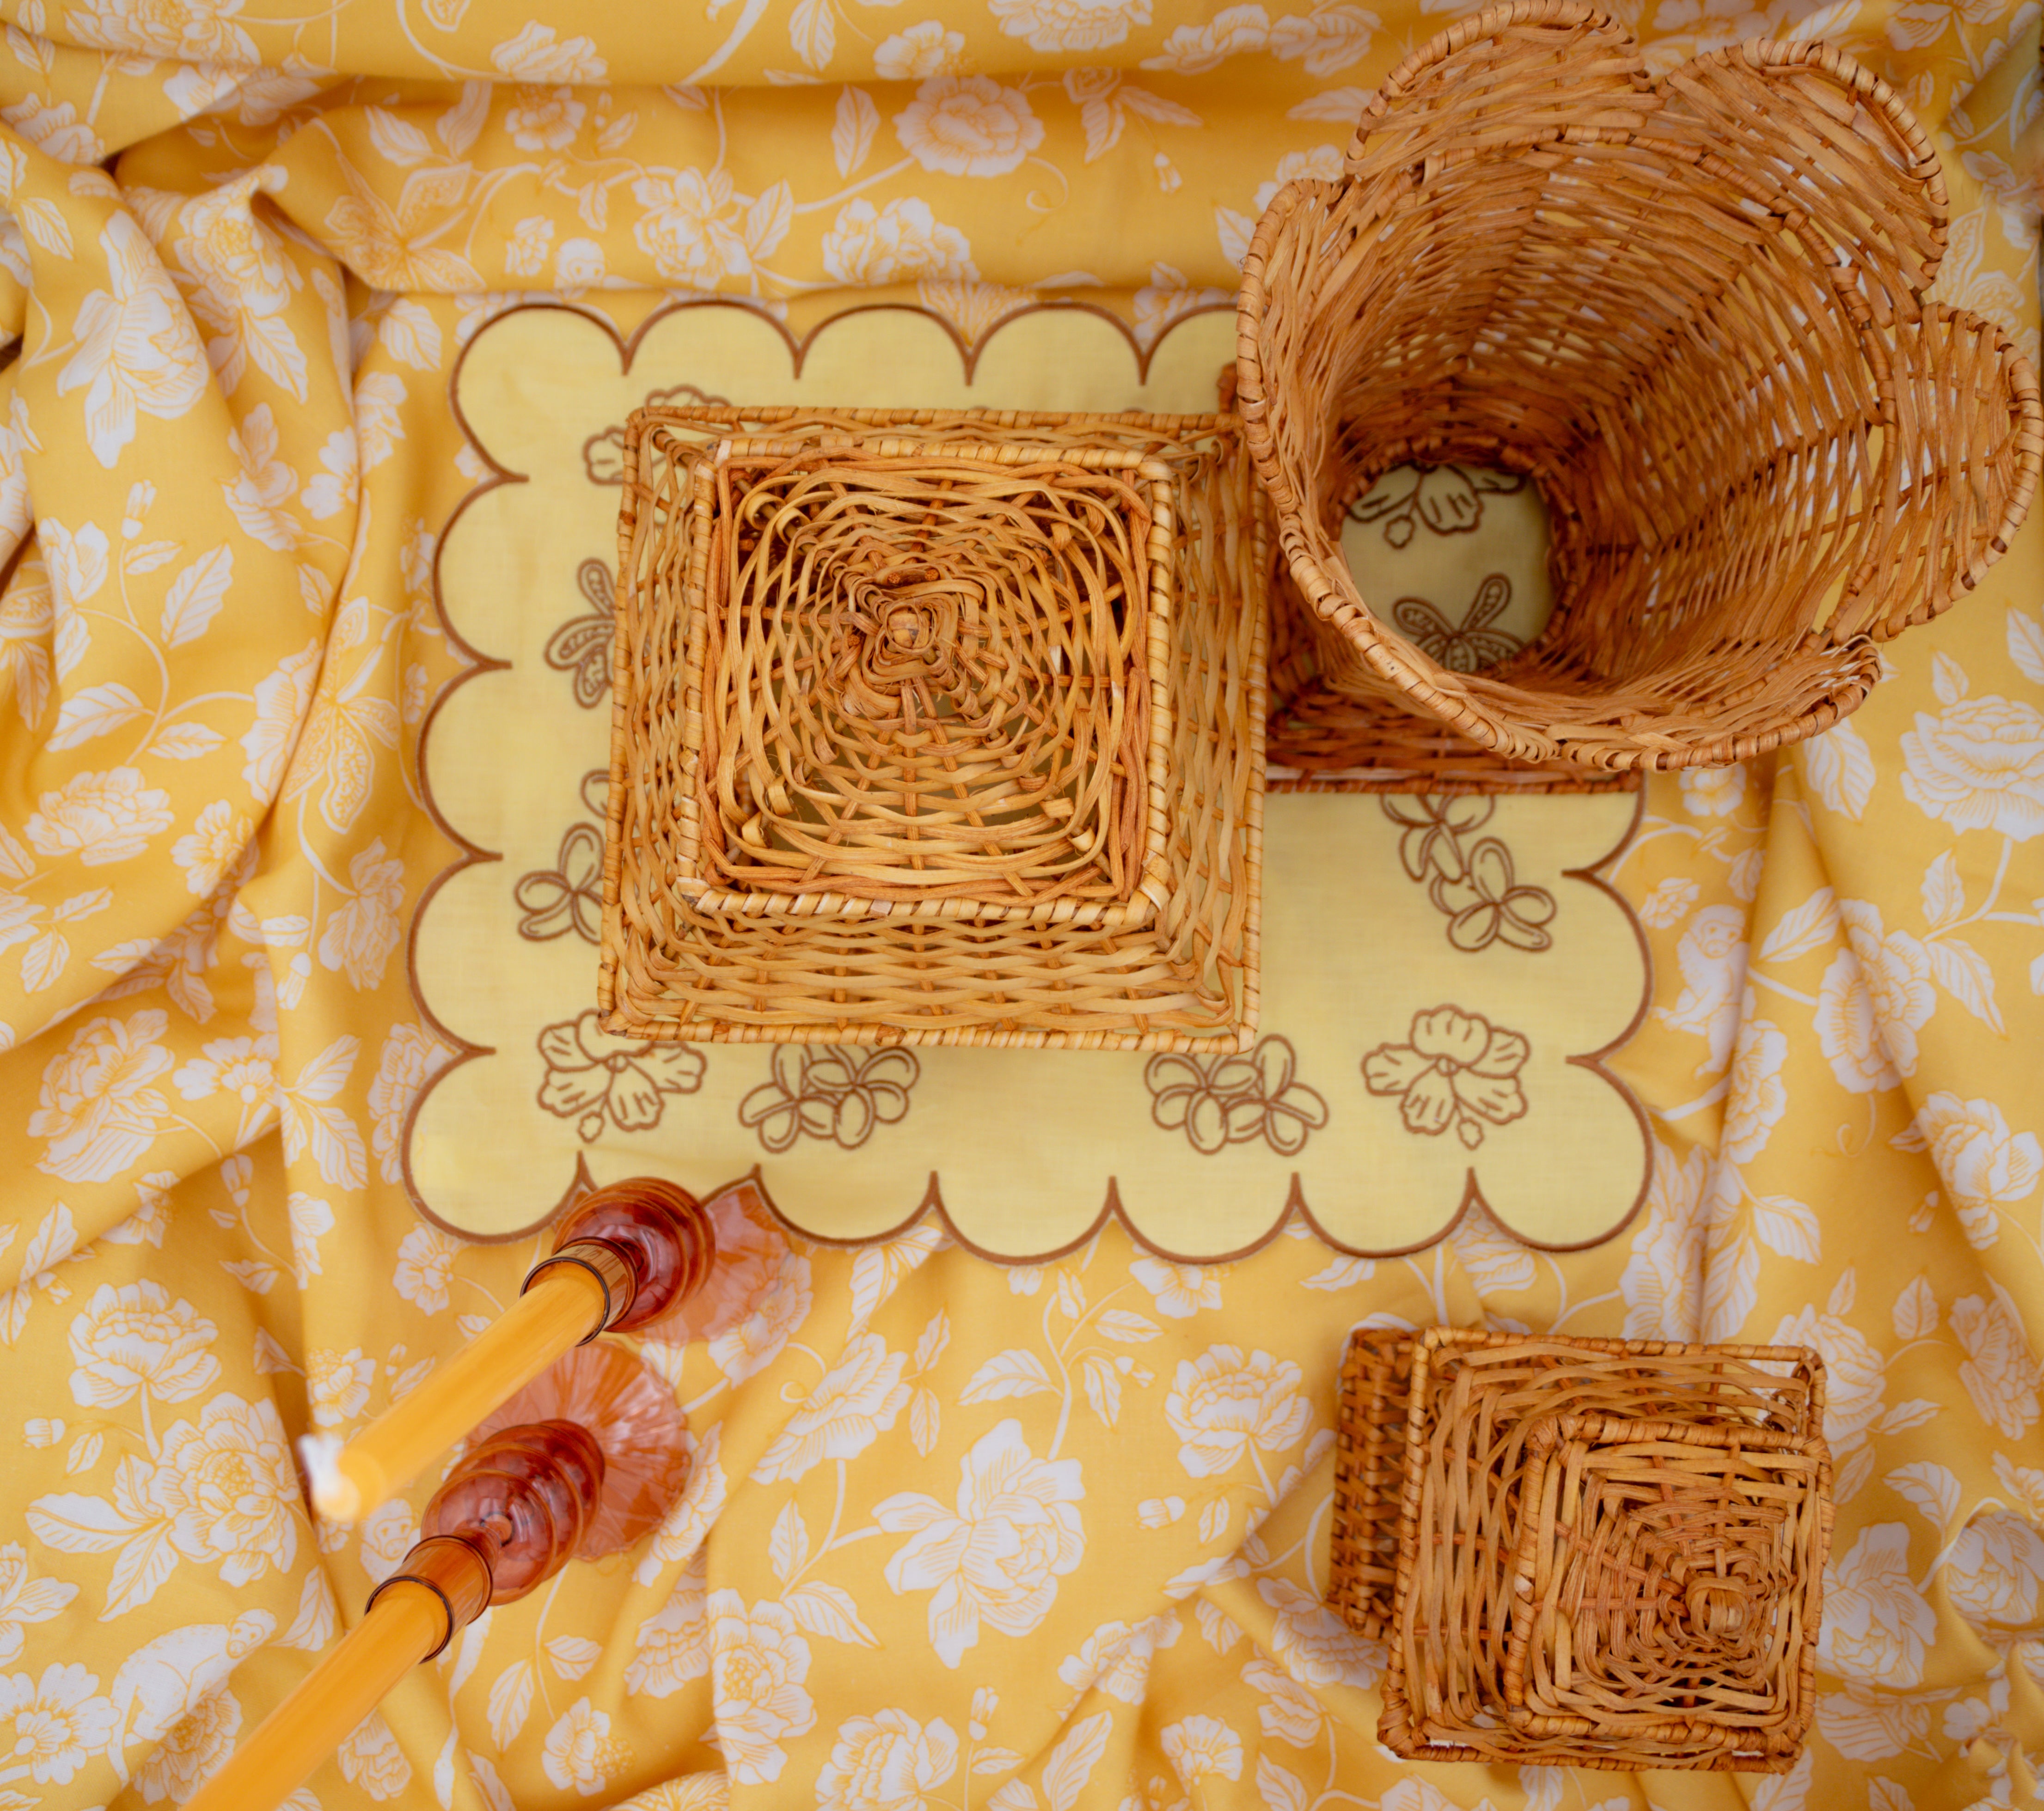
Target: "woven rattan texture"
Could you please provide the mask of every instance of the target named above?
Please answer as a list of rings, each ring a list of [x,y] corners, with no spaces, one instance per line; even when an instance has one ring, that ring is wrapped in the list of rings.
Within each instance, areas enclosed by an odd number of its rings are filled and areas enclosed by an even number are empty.
[[[1389,1646],[1380,1739],[1406,1758],[1629,1769],[1654,1767],[1778,1772],[1793,1764],[1812,1717],[1815,1643],[1832,1514],[1820,1360],[1802,1349],[1685,1345],[1467,1333],[1436,1328],[1419,1336],[1365,1332],[1352,1340],[1343,1370],[1330,1600],[1358,1632]]]
[[[1282,553],[1307,604],[1322,677],[1337,690],[1423,708],[1470,739],[1520,761],[1570,760],[1593,768],[1670,767],[1740,760],[1822,730],[1858,706],[1878,674],[1877,643],[1947,608],[2005,551],[2034,494],[2044,439],[2035,376],[1995,324],[1925,299],[1945,247],[1946,191],[1930,142],[1885,83],[1823,43],[1755,40],[1649,79],[1635,43],[1612,19],[1569,0],[1514,0],[1456,25],[1406,59],[1369,102],[1339,182],[1297,181],[1280,191],[1258,226],[1240,290],[1238,384],[1254,456],[1275,504]],[[1554,616],[1532,647],[1479,674],[1450,672],[1398,633],[1358,593],[1338,544],[1342,513],[1382,470],[1448,462],[1524,472],[1542,486],[1553,528]]]
[[[1637,769],[1595,769],[1561,757],[1542,762],[1516,762],[1412,707],[1408,700],[1377,689],[1362,693],[1339,690],[1322,677],[1312,613],[1281,558],[1271,581],[1270,708],[1266,733],[1272,792],[1445,793],[1546,793],[1636,790],[1641,781]]]
[[[870,442],[829,448],[805,441],[736,439],[694,463],[677,883],[701,910],[717,914],[951,917],[1096,923],[1144,923],[1166,895],[1174,479],[1168,469],[1128,449]]]
[[[627,431],[599,1003],[609,1028],[645,1038],[1239,1050],[1251,1042],[1256,1019],[1265,698],[1265,581],[1270,558],[1266,511],[1235,417],[705,409],[642,410]],[[1162,673],[1166,692],[1139,730],[1150,765],[1131,775],[1163,809],[1162,863],[1138,874],[1126,909],[1085,911],[1083,897],[1055,896],[998,918],[912,898],[885,918],[838,886],[829,910],[705,909],[683,846],[689,736],[700,736],[696,769],[715,796],[724,760],[718,730],[689,693],[691,638],[705,612],[690,608],[691,564],[699,558],[697,482],[718,447],[801,441],[820,456],[970,462],[975,447],[1032,469],[1120,470],[1124,485],[1169,482],[1170,573],[1143,582],[1169,588],[1168,614],[1151,608],[1127,654],[1132,673]],[[914,623],[910,660],[963,659],[962,643],[926,650]],[[705,620],[696,672],[712,676],[710,632]],[[1157,533],[1162,503],[1151,491],[1146,537]],[[1158,722],[1169,725],[1161,753],[1148,739]],[[912,869],[897,849],[891,884]],[[915,531],[904,528],[900,549],[914,558]]]

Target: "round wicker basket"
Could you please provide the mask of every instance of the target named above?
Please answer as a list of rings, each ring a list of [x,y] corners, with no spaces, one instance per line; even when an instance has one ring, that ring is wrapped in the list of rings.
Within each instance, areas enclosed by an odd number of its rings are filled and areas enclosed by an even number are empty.
[[[1941,612],[2004,553],[2034,493],[2044,437],[2036,377],[1995,324],[1927,298],[1946,243],[1946,191],[1931,143],[1888,86],[1827,44],[1754,40],[1650,79],[1635,42],[1609,17],[1571,0],[1512,0],[1454,26],[1401,63],[1366,106],[1340,182],[1296,181],[1266,211],[1246,261],[1239,305],[1240,405],[1325,680],[1342,693],[1417,708],[1511,759],[1659,768],[1735,762],[1821,731],[1858,705],[1878,675],[1878,643]],[[1339,528],[1349,506],[1391,466],[1455,462],[1524,472],[1543,488],[1551,523],[1554,614],[1533,647],[1477,674],[1447,671],[1372,610],[1341,554]]]

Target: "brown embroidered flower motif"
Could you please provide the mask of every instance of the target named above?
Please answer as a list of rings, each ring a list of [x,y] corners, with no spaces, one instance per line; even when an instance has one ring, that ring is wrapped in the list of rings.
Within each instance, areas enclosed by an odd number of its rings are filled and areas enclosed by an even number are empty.
[[[705,1057],[692,1046],[638,1041],[603,1031],[594,1010],[574,1019],[543,1027],[536,1044],[547,1070],[537,1095],[540,1105],[557,1116],[576,1120],[578,1135],[584,1142],[594,1142],[608,1123],[623,1133],[648,1130],[659,1124],[667,1095],[694,1093],[700,1088],[706,1066]]]
[[[1450,671],[1473,674],[1522,650],[1526,644],[1520,637],[1488,627],[1512,602],[1512,586],[1505,574],[1493,573],[1483,581],[1459,623],[1450,623],[1431,601],[1416,597],[1400,597],[1393,606],[1394,619],[1424,653]]]
[[[1452,465],[1427,469],[1402,466],[1385,474],[1349,507],[1349,519],[1362,524],[1381,523],[1385,542],[1397,549],[1411,542],[1417,525],[1423,523],[1433,533],[1445,535],[1473,531],[1481,523],[1484,494],[1509,494],[1522,489],[1526,480],[1520,475]]]
[[[587,709],[599,704],[609,686],[615,606],[614,583],[610,569],[603,561],[594,558],[584,560],[578,569],[577,584],[585,599],[595,607],[594,613],[576,616],[555,630],[546,643],[543,658],[551,668],[571,673],[576,703]]]
[[[1274,1036],[1262,1038],[1249,1053],[1206,1057],[1170,1052],[1154,1057],[1146,1067],[1144,1081],[1153,1098],[1152,1120],[1163,1130],[1183,1130],[1194,1150],[1215,1155],[1229,1145],[1262,1140],[1280,1155],[1293,1156],[1303,1149],[1311,1133],[1327,1125],[1329,1111],[1321,1095],[1296,1080],[1296,1053],[1286,1038]]]
[[[583,443],[583,460],[589,482],[599,485],[622,485],[624,481],[624,428],[622,423],[611,425]],[[650,392],[644,399],[645,406],[728,406],[728,398],[709,394],[686,382]]]
[[[1489,821],[1494,811],[1494,800],[1479,793],[1444,795],[1387,794],[1379,797],[1385,816],[1404,828],[1400,841],[1400,859],[1410,879],[1425,882],[1432,873],[1459,881],[1466,866],[1460,839]]]
[[[1508,846],[1496,838],[1485,838],[1468,851],[1465,873],[1457,880],[1438,873],[1428,889],[1431,902],[1450,919],[1447,934],[1452,946],[1467,953],[1480,950],[1498,941],[1530,953],[1550,948],[1552,935],[1546,928],[1558,909],[1553,895],[1543,888],[1517,884]]]
[[[847,1150],[862,1147],[878,1126],[899,1123],[909,1111],[910,1093],[920,1076],[920,1063],[912,1052],[897,1047],[877,1051],[782,1045],[774,1048],[771,1080],[748,1092],[739,1106],[740,1122],[756,1132],[769,1152],[784,1153],[803,1137],[831,1140]]]
[[[1400,842],[1400,862],[1411,879],[1427,884],[1430,901],[1449,921],[1446,933],[1454,948],[1471,953],[1499,941],[1527,952],[1540,952],[1551,947],[1552,936],[1546,928],[1558,909],[1551,892],[1517,882],[1510,848],[1496,836],[1467,840],[1493,815],[1494,801],[1476,794],[1457,795],[1385,795],[1379,800],[1386,816],[1402,828]]]
[[[522,913],[518,927],[520,936],[535,941],[551,940],[571,930],[593,946],[598,943],[601,915],[601,873],[604,842],[601,829],[589,823],[575,823],[562,838],[555,870],[535,870],[521,876],[514,887],[514,897]]]
[[[1447,1004],[1414,1015],[1408,1044],[1382,1044],[1366,1055],[1362,1067],[1366,1087],[1373,1095],[1400,1099],[1401,1118],[1408,1132],[1438,1137],[1452,1125],[1464,1146],[1473,1151],[1482,1144],[1486,1123],[1500,1126],[1523,1116],[1528,1109],[1519,1076],[1531,1053],[1527,1039],[1518,1032],[1493,1026],[1483,1017]]]

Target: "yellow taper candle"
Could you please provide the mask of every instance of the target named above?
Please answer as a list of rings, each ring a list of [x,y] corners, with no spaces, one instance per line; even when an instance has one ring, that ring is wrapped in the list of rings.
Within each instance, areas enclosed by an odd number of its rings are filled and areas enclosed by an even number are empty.
[[[406,1563],[412,1575],[394,1578],[372,1600],[363,1620],[298,1685],[187,1803],[186,1811],[270,1811],[291,1794],[361,1722],[404,1675],[440,1650],[457,1624],[443,1582],[416,1575],[428,1569],[417,1548]],[[489,1571],[470,1550],[465,1569],[480,1574],[481,1598],[463,1621],[470,1619],[489,1595]],[[459,1541],[434,1541],[422,1547],[460,1548]],[[463,1564],[456,1554],[448,1571]]]
[[[367,1514],[409,1485],[419,1471],[564,1353],[603,1329],[612,1294],[594,1270],[579,1263],[551,1262],[532,1278],[526,1291],[507,1313],[396,1406],[335,1452],[308,1441],[304,1448],[316,1508],[328,1520],[349,1522]]]
[[[553,1576],[578,1551],[597,1557],[648,1529],[665,1513],[686,1472],[686,1464],[649,1471],[644,1442],[666,1433],[679,1449],[680,1424],[668,1394],[655,1389],[651,1399],[670,1410],[667,1426],[632,1408],[597,1418],[597,1429],[559,1417],[521,1422],[480,1435],[426,1506],[421,1539],[371,1598],[364,1618],[235,1752],[190,1802],[199,1811],[273,1811],[355,1727],[409,1669],[438,1653],[490,1605],[517,1601]],[[611,1469],[600,1431],[609,1434],[630,1467],[619,1502],[605,1495]],[[613,1353],[628,1369],[639,1361]]]

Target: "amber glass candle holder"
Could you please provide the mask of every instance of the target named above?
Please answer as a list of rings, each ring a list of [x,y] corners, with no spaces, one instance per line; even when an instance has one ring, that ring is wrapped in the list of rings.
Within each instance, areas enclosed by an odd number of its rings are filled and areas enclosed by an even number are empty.
[[[422,1537],[371,1597],[363,1617],[190,1800],[188,1811],[269,1811],[285,1800],[412,1667],[432,1658],[488,1606],[521,1598],[555,1575],[571,1556],[607,1550],[595,1539],[609,1469],[600,1429],[559,1418],[508,1425],[480,1438],[430,1501],[421,1523]],[[670,1445],[679,1454],[679,1418],[667,1398]],[[676,1491],[686,1472],[685,1463],[670,1468],[667,1478]],[[636,1402],[640,1438],[648,1437],[645,1404]],[[608,1358],[640,1370],[636,1360],[607,1348]],[[638,1533],[651,1525],[643,1515],[633,1519]]]
[[[553,1251],[528,1272],[519,1302],[412,1394],[344,1445],[331,1437],[309,1436],[299,1443],[316,1508],[328,1521],[347,1523],[365,1515],[403,1490],[425,1466],[567,1352],[606,1330],[635,1331],[677,1308],[707,1282],[716,1258],[715,1234],[709,1214],[690,1191],[659,1178],[638,1178],[594,1191],[572,1207],[557,1225]]]

